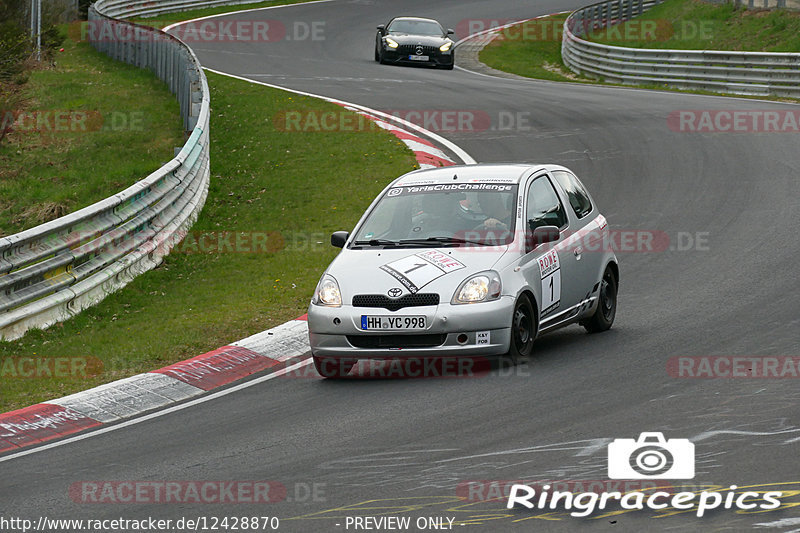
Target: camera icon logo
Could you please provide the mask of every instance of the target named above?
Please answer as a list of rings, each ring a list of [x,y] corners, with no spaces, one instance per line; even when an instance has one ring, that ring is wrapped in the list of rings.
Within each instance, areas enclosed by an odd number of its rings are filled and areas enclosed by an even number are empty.
[[[638,439],[615,439],[608,447],[608,475],[610,479],[692,479],[695,474],[695,463],[694,444],[687,439],[675,439],[665,440],[663,433],[657,432],[642,432]]]

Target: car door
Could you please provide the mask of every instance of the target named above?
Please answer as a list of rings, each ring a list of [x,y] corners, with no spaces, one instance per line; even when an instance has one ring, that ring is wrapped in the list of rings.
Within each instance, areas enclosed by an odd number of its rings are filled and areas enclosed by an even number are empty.
[[[603,248],[605,243],[604,234],[605,228],[598,223],[598,212],[586,190],[574,174],[565,170],[553,170],[551,175],[567,208],[572,234],[570,239],[564,243],[564,253],[575,266],[574,270],[575,276],[571,281],[579,302],[585,302],[595,291],[595,287],[600,279],[604,252]],[[601,216],[603,226],[605,226],[604,219]]]
[[[562,201],[549,177],[546,173],[535,175],[526,185],[524,219],[527,234],[531,234],[536,227],[549,225],[559,227],[562,237],[557,241],[536,246],[526,254],[521,263],[523,274],[528,284],[533,287],[540,287],[539,298],[540,328],[566,311],[579,303],[579,295],[572,282],[577,265],[562,249],[562,243],[569,229],[569,218]]]

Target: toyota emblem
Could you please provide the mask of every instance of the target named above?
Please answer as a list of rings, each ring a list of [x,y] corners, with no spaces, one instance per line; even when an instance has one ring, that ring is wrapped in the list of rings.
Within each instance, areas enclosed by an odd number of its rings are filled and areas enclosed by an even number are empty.
[[[388,291],[388,295],[393,298],[397,298],[398,297],[402,294],[402,290],[400,288],[394,287],[396,288],[392,288]]]

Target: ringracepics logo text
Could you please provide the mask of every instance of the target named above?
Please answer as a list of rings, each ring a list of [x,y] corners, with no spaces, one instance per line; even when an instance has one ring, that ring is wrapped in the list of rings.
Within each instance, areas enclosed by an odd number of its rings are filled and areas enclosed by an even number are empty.
[[[650,493],[636,491],[626,493],[616,492],[584,492],[576,494],[562,491],[551,491],[550,485],[544,485],[539,491],[527,485],[518,484],[512,486],[508,499],[507,508],[512,509],[518,504],[529,509],[563,509],[569,511],[572,517],[587,517],[595,512],[608,510],[615,504],[625,510],[642,510],[646,508],[653,510],[661,510],[669,507],[682,510],[696,509],[696,516],[701,517],[708,511],[715,509],[761,510],[765,511],[777,509],[781,504],[779,498],[784,494],[780,491],[757,492],[751,491],[736,492],[737,486],[731,485],[726,495],[719,491],[682,492],[672,493],[665,491],[658,491]]]
[[[528,484],[519,483],[512,486],[507,498],[507,508],[511,509],[518,505],[531,509],[566,510],[574,517],[586,517],[597,511],[605,511],[617,506],[624,510],[640,510],[649,509],[655,511],[667,509],[694,510],[697,517],[703,517],[707,511],[715,509],[736,509],[742,511],[766,511],[778,509],[781,505],[782,491],[737,491],[738,485],[731,485],[725,490],[675,491],[659,487],[655,490],[613,491],[587,491],[579,492],[562,490],[549,484],[532,486]],[[692,479],[695,474],[695,459],[694,444],[686,439],[665,439],[663,434],[658,432],[644,432],[636,439],[616,439],[608,445],[608,475],[610,479],[652,480],[675,479]]]

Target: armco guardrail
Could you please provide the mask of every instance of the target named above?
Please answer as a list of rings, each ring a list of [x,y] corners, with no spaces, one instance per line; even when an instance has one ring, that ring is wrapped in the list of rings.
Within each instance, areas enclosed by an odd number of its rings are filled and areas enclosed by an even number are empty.
[[[265,1],[262,0],[140,0],[105,0],[103,4],[103,11],[106,15],[119,18],[130,17],[148,17],[160,14],[200,8],[256,3]]]
[[[664,0],[651,1],[633,0],[612,0],[591,5],[573,12],[565,21],[562,39],[562,60],[575,73],[599,77],[608,81],[629,84],[665,84],[673,87],[752,95],[800,96],[800,53],[782,53],[694,50],[647,49],[610,46],[588,41],[580,38],[593,30],[614,25],[639,15]]]
[[[113,196],[63,217],[11,236],[0,238],[0,338],[8,340],[17,338],[32,327],[44,328],[102,300],[105,296],[123,286],[135,276],[156,266],[193,223],[204,203],[209,183],[209,92],[205,76],[197,59],[190,49],[178,40],[160,31],[119,20],[105,12],[107,5],[120,3],[98,0],[89,10],[89,39],[95,47],[114,58],[154,71],[177,96],[189,138],[176,157],[144,179]]]

